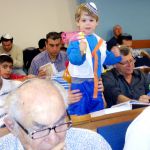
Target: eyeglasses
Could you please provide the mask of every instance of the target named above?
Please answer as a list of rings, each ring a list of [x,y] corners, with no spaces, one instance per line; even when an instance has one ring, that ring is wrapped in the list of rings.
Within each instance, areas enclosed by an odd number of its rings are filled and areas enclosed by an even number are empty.
[[[133,64],[137,61],[135,59],[131,59],[129,60],[128,60],[124,62],[120,62],[119,64],[124,65]]]
[[[46,136],[50,134],[51,130],[54,130],[56,134],[57,133],[63,132],[69,129],[72,125],[72,123],[70,115],[69,115],[67,111],[68,121],[69,119],[69,121],[65,123],[60,124],[55,126],[40,130],[36,131],[30,132],[25,128],[24,129],[23,125],[21,125],[15,118],[15,120],[19,126],[23,129],[23,131],[33,139],[38,139]]]

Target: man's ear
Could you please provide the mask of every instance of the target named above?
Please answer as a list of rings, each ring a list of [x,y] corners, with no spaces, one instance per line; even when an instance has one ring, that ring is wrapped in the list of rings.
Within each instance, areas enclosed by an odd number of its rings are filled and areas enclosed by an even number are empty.
[[[11,131],[14,129],[15,124],[13,120],[11,118],[7,117],[5,118],[3,119],[5,120],[3,120],[7,128]]]

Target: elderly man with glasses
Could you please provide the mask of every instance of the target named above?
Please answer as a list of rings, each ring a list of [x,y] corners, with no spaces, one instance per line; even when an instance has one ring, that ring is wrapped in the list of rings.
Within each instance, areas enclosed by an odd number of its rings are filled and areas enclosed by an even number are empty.
[[[134,69],[135,65],[134,66],[135,60],[131,53],[131,49],[128,47],[124,46],[120,46],[119,48],[122,56],[122,61],[114,66],[114,68],[103,74],[102,79],[103,79],[104,89],[104,94],[107,104],[108,107],[110,107],[115,104],[124,102],[129,101],[134,99],[137,100],[144,102],[149,103],[150,98],[147,94],[149,91],[150,80],[150,76],[145,74],[139,70],[136,70]]]
[[[109,145],[100,135],[95,132],[84,129],[71,128],[72,124],[70,117],[65,108],[64,100],[66,97],[64,89],[57,83],[48,81],[41,79],[33,79],[27,81],[24,83],[7,97],[6,102],[6,110],[8,115],[4,120],[5,124],[11,133],[5,136],[0,139],[0,149],[3,150],[52,150],[82,150],[95,150],[93,149],[100,150],[107,150],[111,149]]]

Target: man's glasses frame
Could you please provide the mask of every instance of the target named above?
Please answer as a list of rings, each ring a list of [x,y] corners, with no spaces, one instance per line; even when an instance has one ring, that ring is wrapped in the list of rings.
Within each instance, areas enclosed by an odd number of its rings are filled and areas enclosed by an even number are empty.
[[[23,131],[33,139],[38,139],[46,136],[50,134],[51,130],[54,130],[56,134],[57,133],[63,132],[67,130],[71,127],[72,127],[72,123],[71,118],[68,112],[66,110],[67,113],[68,121],[64,123],[51,127],[44,129],[39,130],[30,132],[22,125],[15,119],[14,119],[19,126],[20,126]],[[41,136],[37,136],[36,138],[35,134],[38,133],[39,133],[43,131],[46,131],[47,130],[49,131],[45,134]],[[57,128],[63,127],[62,126],[66,127],[64,128],[66,129],[58,130],[57,132]]]
[[[133,65],[136,61],[135,58],[131,58],[133,59],[128,60],[125,62],[119,62],[119,64],[123,65],[127,65],[132,63]]]

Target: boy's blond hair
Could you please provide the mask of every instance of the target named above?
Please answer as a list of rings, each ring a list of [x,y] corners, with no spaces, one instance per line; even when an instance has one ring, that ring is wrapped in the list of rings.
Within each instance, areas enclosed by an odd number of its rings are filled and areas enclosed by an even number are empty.
[[[85,5],[84,3],[80,5],[77,9],[75,15],[75,20],[78,22],[80,18],[82,13],[84,12],[88,13],[88,15],[94,18],[95,20],[96,18],[97,23],[99,19],[98,15],[97,15],[91,11],[91,10],[86,7],[86,3]]]

